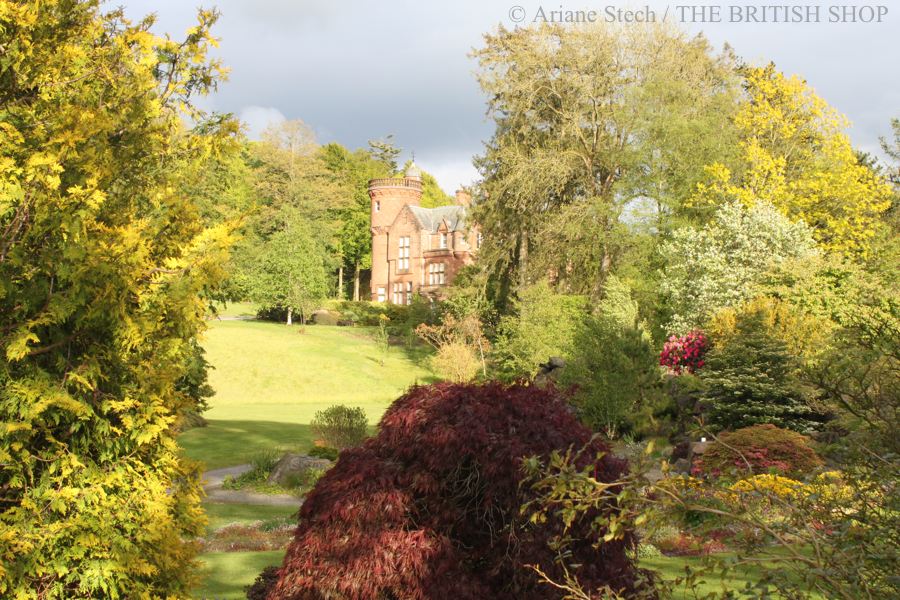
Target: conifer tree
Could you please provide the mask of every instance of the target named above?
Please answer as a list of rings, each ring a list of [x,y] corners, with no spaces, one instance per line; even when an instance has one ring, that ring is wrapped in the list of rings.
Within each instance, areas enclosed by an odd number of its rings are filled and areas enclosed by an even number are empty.
[[[706,386],[703,396],[709,423],[723,429],[736,429],[766,423],[803,432],[814,428],[818,419],[807,403],[803,388],[795,376],[795,360],[784,342],[767,331],[762,315],[757,313],[744,313],[736,325],[734,335],[727,344],[714,347],[701,374]]]
[[[186,193],[188,179],[208,157],[235,149],[237,126],[230,118],[205,115],[191,106],[194,97],[214,87],[223,69],[206,58],[217,13],[200,10],[198,23],[181,42],[151,34],[152,18],[131,24],[119,9],[104,14],[97,0],[0,1],[0,343],[0,598],[188,598],[195,568],[196,538],[204,530],[197,468],[180,456],[174,435],[181,417],[202,398],[203,389],[190,389],[191,362],[196,360],[195,341],[202,331],[208,295],[223,278],[233,223],[205,228],[198,205]]]

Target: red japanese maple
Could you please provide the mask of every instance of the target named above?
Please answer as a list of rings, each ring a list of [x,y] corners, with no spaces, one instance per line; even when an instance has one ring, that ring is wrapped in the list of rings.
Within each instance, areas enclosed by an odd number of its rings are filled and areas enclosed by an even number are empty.
[[[302,506],[298,530],[268,595],[269,600],[343,598],[350,600],[545,599],[558,597],[557,590],[540,582],[528,565],[536,565],[549,574],[560,577],[548,539],[560,532],[556,523],[531,524],[522,517],[519,506],[532,497],[528,486],[521,485],[523,457],[546,456],[553,450],[594,445],[582,455],[582,467],[592,462],[599,480],[612,482],[626,471],[626,462],[606,453],[607,447],[579,422],[557,392],[523,384],[507,385],[491,383],[483,385],[439,384],[414,388],[394,403],[382,419],[379,434],[360,447],[343,452],[335,466],[324,475]],[[579,565],[573,573],[587,590],[607,586],[629,592],[637,587],[637,570],[625,552],[633,537],[601,543],[588,518],[569,532],[574,541],[568,563]]]

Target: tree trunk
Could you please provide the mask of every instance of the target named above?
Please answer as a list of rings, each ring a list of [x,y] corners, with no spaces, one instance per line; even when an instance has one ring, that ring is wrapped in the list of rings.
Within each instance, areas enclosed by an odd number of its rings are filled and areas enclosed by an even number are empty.
[[[292,308],[288,308],[287,311],[287,317],[286,324],[290,326],[291,324],[292,326]]]
[[[354,276],[354,282],[353,301],[360,301],[360,269],[358,261],[355,265]]]
[[[527,278],[528,262],[528,237],[527,232],[522,232],[519,242],[519,288],[521,289],[525,287],[528,282]]]
[[[338,270],[338,279],[337,300],[343,300],[343,290],[344,278],[343,273],[344,273],[343,269],[343,265],[341,265]]]

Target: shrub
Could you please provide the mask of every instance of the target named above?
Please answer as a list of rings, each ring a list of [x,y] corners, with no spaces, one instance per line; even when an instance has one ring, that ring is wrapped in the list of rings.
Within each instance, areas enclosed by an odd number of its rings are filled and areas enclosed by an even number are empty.
[[[752,315],[756,315],[760,320],[762,328],[771,336],[784,342],[788,351],[792,356],[810,359],[827,347],[834,325],[829,319],[812,315],[798,309],[788,302],[768,296],[760,296],[733,308],[727,308],[716,313],[707,326],[709,336],[717,347],[724,347],[742,335],[739,325]]]
[[[432,367],[437,375],[446,380],[457,383],[463,383],[471,381],[477,376],[480,369],[481,363],[473,348],[461,342],[453,342],[441,346],[431,358]]]
[[[322,476],[325,472],[325,469],[310,468],[296,473],[290,473],[285,479],[283,487],[289,490],[297,490],[305,488],[312,488]]]
[[[0,9],[0,345],[0,597],[51,600],[81,598],[186,598],[197,576],[197,536],[203,532],[199,465],[182,456],[176,438],[178,420],[203,398],[202,364],[196,361],[194,341],[205,331],[204,307],[219,296],[219,286],[228,275],[228,248],[236,237],[237,221],[225,216],[206,218],[207,201],[220,193],[200,183],[213,163],[222,166],[224,188],[233,161],[240,161],[239,122],[226,115],[209,114],[194,102],[216,86],[222,72],[220,59],[207,57],[217,10],[199,10],[197,22],[182,41],[168,37],[141,17],[92,0],[2,1]]]
[[[334,405],[323,411],[317,412],[310,424],[311,429],[316,437],[324,441],[327,446],[341,450],[361,444],[367,436],[367,427],[368,423],[366,415],[362,407],[351,408],[341,405]]]
[[[706,337],[700,330],[693,330],[681,336],[671,336],[664,345],[659,358],[659,364],[666,367],[679,376],[683,371],[692,374],[704,366],[705,362],[704,358],[708,349],[708,342]]]
[[[639,559],[656,558],[662,556],[662,552],[655,546],[651,544],[643,544],[643,543],[638,546],[636,553],[636,557]]]
[[[739,473],[766,473],[770,471],[784,475],[805,475],[823,463],[809,444],[809,438],[793,431],[782,429],[770,424],[763,424],[723,433],[719,437],[720,443],[713,443],[694,463],[693,470],[694,474],[706,474],[714,477]]]
[[[385,309],[384,304],[361,301],[343,301],[334,305],[334,309],[340,313],[342,321],[350,322],[356,325],[365,326],[377,326],[379,316],[385,313]]]
[[[326,446],[313,446],[307,453],[308,456],[319,458],[322,458],[333,461],[337,460],[340,452],[338,449]]]
[[[729,489],[740,494],[755,493],[788,501],[801,497],[809,492],[803,483],[783,476],[769,473],[763,473],[742,479],[731,485]]]
[[[498,364],[504,374],[513,378],[533,375],[540,364],[552,356],[571,358],[574,338],[587,311],[587,299],[582,296],[570,296],[556,293],[546,281],[541,281],[521,291],[513,307],[515,313],[503,318],[499,326],[499,334],[496,344],[496,356]]]
[[[432,345],[437,351],[431,360],[432,366],[438,375],[447,380],[457,383],[462,383],[474,380],[480,368],[486,373],[485,355],[490,345],[484,335],[480,319],[475,315],[468,315],[459,319],[451,313],[446,313],[443,322],[435,325],[419,324],[415,330],[416,335]]]
[[[608,448],[577,421],[564,400],[553,390],[524,385],[456,385],[444,383],[414,388],[392,405],[381,421],[380,433],[358,448],[347,450],[308,496],[300,510],[298,530],[268,599],[341,597],[347,600],[377,598],[532,599],[557,598],[556,590],[545,584],[525,565],[534,565],[553,575],[562,575],[547,540],[563,531],[561,522],[528,520],[519,509],[535,492],[522,484],[524,456],[547,456],[553,449],[588,446],[579,461],[600,481],[615,481],[627,471],[626,463],[605,452]],[[626,552],[635,540],[631,534],[603,543],[603,532],[591,532],[592,517],[617,510],[606,502],[585,519],[574,522],[568,533],[579,540],[572,550],[571,572],[582,582],[593,587],[610,586],[628,593],[635,591],[637,572]]]
[[[267,449],[259,452],[253,455],[250,460],[253,470],[259,473],[267,475],[274,469],[282,455],[277,450],[271,449]]]
[[[610,317],[601,315],[586,318],[574,341],[575,355],[560,376],[561,383],[578,387],[574,398],[582,417],[592,428],[606,432],[611,437],[623,432],[654,433],[648,430],[655,402],[662,398],[660,370],[656,363],[656,356],[647,336],[637,326],[619,323]]]
[[[327,310],[320,310],[312,314],[315,325],[337,326],[341,319],[340,313]]]
[[[658,544],[658,550],[663,554],[671,556],[693,556],[708,555],[713,553],[722,552],[726,550],[725,546],[721,541],[713,539],[706,539],[692,535],[688,533],[680,533],[674,537],[661,540]]]
[[[239,490],[248,488],[260,491],[278,492],[277,487],[266,484],[267,479],[281,457],[280,453],[272,448],[254,454],[250,460],[251,469],[234,477],[229,475],[224,478],[223,485],[225,489]]]

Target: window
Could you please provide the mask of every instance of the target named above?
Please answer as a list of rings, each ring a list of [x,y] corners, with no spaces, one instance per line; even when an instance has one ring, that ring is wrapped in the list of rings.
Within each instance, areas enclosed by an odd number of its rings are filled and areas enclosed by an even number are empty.
[[[380,201],[376,200],[374,206],[375,213],[380,211]]]
[[[447,245],[448,237],[446,233],[441,233],[439,239],[439,248],[442,249],[446,249]]]
[[[384,287],[378,287],[377,290],[377,301],[380,302],[385,302],[386,298],[386,292]]]
[[[402,304],[402,283],[394,283],[392,290],[393,291],[392,302],[395,304]]]
[[[409,270],[410,244],[410,237],[399,237],[399,250],[397,268],[398,271],[405,271]]]
[[[406,287],[406,304],[411,306],[413,297],[413,283],[409,280]]]
[[[431,263],[428,270],[429,276],[429,285],[443,285],[445,282],[445,271],[446,265],[443,263]]]

